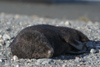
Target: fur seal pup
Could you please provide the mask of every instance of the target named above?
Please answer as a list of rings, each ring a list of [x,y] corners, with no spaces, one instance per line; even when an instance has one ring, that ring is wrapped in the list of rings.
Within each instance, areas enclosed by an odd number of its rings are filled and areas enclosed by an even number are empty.
[[[45,24],[43,25],[36,25],[28,27],[19,32],[19,33],[11,43],[10,45],[12,54],[18,56],[18,58],[31,58],[29,59],[34,58],[38,59],[41,58],[49,58],[57,56],[63,54],[71,53],[73,54],[77,54],[84,53],[86,50],[86,45],[85,47],[83,43],[89,41],[89,39],[81,32],[77,30],[71,28],[65,27],[55,26],[49,25],[45,25]]]

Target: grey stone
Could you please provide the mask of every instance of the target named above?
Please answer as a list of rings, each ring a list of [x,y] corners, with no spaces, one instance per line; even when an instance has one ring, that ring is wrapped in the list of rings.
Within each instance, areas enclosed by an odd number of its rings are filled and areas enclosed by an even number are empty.
[[[96,49],[100,49],[100,46],[96,46],[95,45]]]
[[[19,67],[21,66],[17,64],[15,67]]]
[[[18,58],[15,54],[13,57],[14,62],[15,61],[19,60],[18,59]]]
[[[90,52],[91,53],[93,54],[97,52],[95,49],[91,49]]]
[[[51,61],[44,61],[40,64],[47,64]]]
[[[6,41],[5,43],[6,47],[9,47],[10,43],[10,41]]]
[[[49,64],[47,63],[54,61],[51,59],[39,59],[38,58],[37,63],[42,64],[46,64],[44,63]]]
[[[71,26],[71,23],[69,21],[65,21],[65,25],[67,26]]]
[[[4,40],[0,39],[0,45],[2,46],[4,44]]]
[[[11,28],[7,28],[6,31],[10,32],[12,29]]]
[[[0,33],[0,38],[1,40],[2,36]]]
[[[66,63],[61,65],[63,66],[61,67],[68,67]]]
[[[0,62],[3,62],[2,58],[1,60],[0,58]]]
[[[80,62],[80,58],[76,58],[75,60],[76,62]]]
[[[10,39],[10,36],[6,34],[3,35],[3,40],[7,40]]]

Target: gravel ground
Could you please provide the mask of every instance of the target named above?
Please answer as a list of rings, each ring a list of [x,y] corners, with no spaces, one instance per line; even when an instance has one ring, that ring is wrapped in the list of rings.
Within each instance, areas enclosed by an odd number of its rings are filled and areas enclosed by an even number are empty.
[[[94,23],[90,21],[88,23],[86,22],[74,20],[64,20],[66,19],[61,20],[57,19],[43,18],[35,16],[18,15],[13,15],[9,14],[9,15],[4,13],[0,13],[0,67],[100,67],[100,35],[99,37],[100,33],[100,24],[98,22]],[[89,36],[88,37],[91,41],[86,44],[87,45],[89,49],[86,53],[79,55],[63,55],[56,57],[48,59],[47,58],[39,59],[18,59],[17,56],[12,56],[9,46],[11,41],[12,41],[19,31],[28,26],[34,25],[38,25],[36,24],[48,24],[52,25],[61,26],[69,27],[82,31],[85,35]]]

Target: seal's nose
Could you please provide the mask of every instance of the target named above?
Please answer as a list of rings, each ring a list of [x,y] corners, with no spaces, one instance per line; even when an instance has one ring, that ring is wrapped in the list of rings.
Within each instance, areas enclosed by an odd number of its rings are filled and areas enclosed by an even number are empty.
[[[49,58],[53,56],[54,52],[54,50],[52,49],[50,50],[48,50],[48,56],[47,57]]]

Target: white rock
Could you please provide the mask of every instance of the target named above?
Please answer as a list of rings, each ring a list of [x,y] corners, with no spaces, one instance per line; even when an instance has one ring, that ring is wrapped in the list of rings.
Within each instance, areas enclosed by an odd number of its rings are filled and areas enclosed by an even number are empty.
[[[0,46],[4,46],[1,44],[0,42]]]
[[[65,24],[67,26],[72,24],[68,21],[66,21]]]
[[[4,40],[0,39],[0,43],[4,43]]]
[[[80,58],[76,58],[75,60],[76,62],[80,62]]]
[[[47,63],[52,62],[52,59],[38,59],[37,62],[37,64],[49,64]]]
[[[18,59],[18,58],[15,54],[13,57],[14,62],[15,61],[19,60]]]
[[[6,34],[3,35],[3,40],[11,39],[10,38],[10,36]]]
[[[44,61],[43,60],[42,64],[48,64],[50,62]]]
[[[2,62],[2,59],[0,59],[0,62]]]
[[[67,64],[63,64],[62,67],[67,67]]]
[[[18,19],[19,17],[19,15],[17,13],[15,16],[15,19]]]
[[[0,46],[3,46],[4,42],[4,40],[0,40]]]
[[[2,36],[3,35],[0,35],[0,39]]]
[[[10,41],[6,41],[6,47],[9,47],[10,43]]]
[[[91,53],[93,54],[97,52],[95,49],[91,49],[90,52]]]
[[[16,67],[20,67],[17,63]]]

